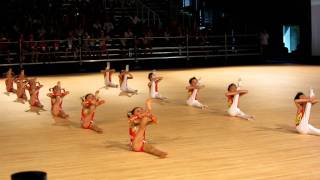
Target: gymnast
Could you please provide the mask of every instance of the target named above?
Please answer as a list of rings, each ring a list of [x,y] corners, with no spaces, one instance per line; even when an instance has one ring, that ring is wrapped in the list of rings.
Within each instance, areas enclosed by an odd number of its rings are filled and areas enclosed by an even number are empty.
[[[136,90],[129,88],[127,83],[128,79],[133,79],[133,75],[129,72],[129,68],[127,64],[126,69],[127,70],[121,70],[120,75],[119,73],[119,78],[120,90],[125,93],[128,93],[129,95],[133,95],[138,93],[138,90]]]
[[[103,133],[103,130],[97,126],[94,122],[94,118],[95,112],[97,107],[105,103],[105,101],[98,98],[99,91],[96,91],[95,94],[90,93],[81,98],[82,100],[82,105],[81,120],[81,124],[82,128],[86,129],[90,129],[97,132],[98,133]]]
[[[301,92],[298,92],[295,97],[294,100],[297,110],[296,120],[295,122],[297,131],[301,134],[318,135],[320,135],[320,129],[316,128],[310,124],[309,125],[309,121],[311,110],[312,105],[316,104],[318,101],[314,94],[314,93],[313,89],[310,89],[310,92],[309,97],[308,97]]]
[[[237,117],[248,120],[254,120],[254,116],[245,114],[245,113],[240,110],[238,106],[239,106],[239,97],[244,95],[248,93],[248,90],[241,90],[240,87],[240,82],[241,80],[239,78],[238,87],[237,85],[233,83],[228,86],[228,92],[224,94],[227,97],[228,101],[228,109],[227,111],[230,116]]]
[[[148,77],[149,81],[148,85],[149,89],[150,97],[154,99],[158,99],[163,100],[167,98],[162,96],[161,96],[158,91],[158,84],[163,78],[164,77],[160,77],[155,74],[155,71],[154,71],[150,73],[149,73]]]
[[[44,86],[40,84],[40,83],[36,81],[38,79],[34,78],[32,78],[27,80],[26,88],[29,92],[30,97],[29,104],[30,102],[30,106],[41,108],[43,108],[43,106],[40,102],[39,97],[39,92],[42,87]]]
[[[26,100],[27,102],[27,98],[25,90],[26,90],[26,86],[28,82],[28,81],[24,73],[24,69],[23,71],[22,69],[20,75],[15,78],[14,81],[17,85],[17,101],[24,103]]]
[[[147,128],[147,126],[152,124],[157,123],[157,119],[152,113],[152,106],[151,108],[152,99],[147,99],[146,102],[146,107],[144,108],[140,107],[136,107],[129,111],[127,115],[128,117],[129,128],[130,142],[130,146],[132,150],[132,151],[139,152],[143,152],[151,154],[157,156],[161,158],[165,158],[167,155],[167,153],[159,150],[154,147],[146,142],[145,136],[145,132]]]
[[[10,69],[5,73],[5,79],[6,77],[5,81],[6,89],[7,93],[16,93],[16,91],[13,86],[14,80],[14,71],[13,73],[12,68],[8,68]]]
[[[204,105],[203,104],[199,102],[198,98],[198,94],[201,88],[202,90],[205,86],[200,84],[198,79],[195,77],[191,77],[189,81],[189,86],[186,87],[186,88],[188,91],[189,96],[186,102],[187,104],[187,105],[203,109],[208,108],[208,106]]]
[[[50,93],[47,94],[48,98],[49,96],[51,100],[51,112],[54,117],[59,117],[65,119],[69,117],[69,115],[64,112],[62,108],[63,98],[70,93],[69,92],[69,91],[64,90],[66,89],[61,88],[61,84],[59,80],[56,85],[54,87],[49,89]]]
[[[104,76],[105,87],[118,88],[118,85],[112,82],[112,74],[115,73],[115,69],[110,69],[110,64],[108,61],[107,66],[105,69],[106,70],[101,70],[101,74],[102,72]]]

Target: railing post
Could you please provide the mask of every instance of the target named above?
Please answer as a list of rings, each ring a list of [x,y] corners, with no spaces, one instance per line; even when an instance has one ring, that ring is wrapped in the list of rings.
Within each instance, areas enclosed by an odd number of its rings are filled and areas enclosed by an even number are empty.
[[[225,63],[227,64],[228,57],[228,53],[227,42],[227,34],[225,31],[224,42],[225,40],[224,44],[225,58]]]
[[[82,47],[80,43],[79,52],[79,60],[81,66],[82,64]]]
[[[144,19],[144,7],[142,5],[141,15],[143,16],[140,18]]]
[[[148,9],[147,17],[148,19],[148,26],[150,26],[149,22],[150,18],[149,15],[150,17],[150,10]]]
[[[187,33],[186,35],[186,39],[187,53],[187,61],[189,61],[189,37]]]
[[[22,67],[22,63],[23,55],[22,46],[22,42],[23,41],[19,40],[19,45],[18,43],[19,49],[19,62],[20,60],[19,64],[21,70]]]
[[[136,40],[136,36],[134,36],[134,43],[133,41],[134,49],[134,59],[136,63],[137,60],[137,53]]]
[[[136,11],[136,16],[139,17],[139,9],[136,1],[136,8],[137,6]]]

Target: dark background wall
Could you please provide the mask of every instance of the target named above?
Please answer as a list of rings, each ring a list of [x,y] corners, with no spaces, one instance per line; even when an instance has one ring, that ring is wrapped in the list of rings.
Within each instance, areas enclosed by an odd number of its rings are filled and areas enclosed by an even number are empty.
[[[320,0],[311,0],[312,6],[312,10],[311,8],[312,14],[312,55],[315,56],[320,56]]]
[[[219,11],[224,14],[224,18],[213,18],[212,27],[222,28],[221,24],[224,24],[224,30],[228,32],[232,30],[248,33],[258,32],[263,29],[267,30],[270,36],[270,46],[276,47],[282,44],[283,25],[297,25],[300,27],[301,35],[300,40],[304,55],[311,55],[311,5],[310,0],[261,0],[257,1],[241,0],[220,0],[214,1],[208,0],[204,0],[206,7],[214,10],[212,11]],[[319,22],[319,19],[315,21]]]

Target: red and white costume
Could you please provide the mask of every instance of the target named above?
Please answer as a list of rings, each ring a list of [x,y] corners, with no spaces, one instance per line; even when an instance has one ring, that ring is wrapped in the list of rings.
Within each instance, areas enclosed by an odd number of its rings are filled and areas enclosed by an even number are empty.
[[[133,147],[133,143],[136,137],[137,133],[139,129],[140,123],[136,123],[144,117],[135,116],[131,116],[128,121],[129,121],[129,129],[130,141],[130,145],[133,151],[132,145]],[[143,143],[142,145],[137,152],[144,152],[144,144],[146,143],[146,139],[145,136],[146,132],[144,130],[143,137]],[[149,117],[153,123],[157,123],[157,118],[153,115],[151,113]]]
[[[229,115],[234,117],[238,117],[249,120],[254,118],[253,117],[253,116],[248,115],[241,111],[238,106],[239,102],[239,99],[240,95],[238,92],[237,94],[229,96],[227,96],[228,100],[228,109],[227,111]],[[237,91],[241,90],[240,89],[240,80],[239,80],[237,88]]]
[[[151,80],[148,85],[150,92],[150,97],[156,99],[162,99],[163,97],[159,94],[158,87],[159,80]]]
[[[51,109],[52,113],[54,111],[60,112],[57,114],[59,114],[63,111],[62,108],[63,101],[63,97],[67,95],[67,93],[66,92],[60,93],[55,93],[53,92],[49,94],[49,95],[51,99]]]
[[[189,97],[186,102],[187,104],[187,105],[196,107],[201,108],[206,107],[198,101],[198,89],[190,89],[192,90],[188,90]]]
[[[83,108],[82,107],[81,116],[81,124],[82,128],[87,129],[93,128],[92,127],[94,123],[94,119],[95,111],[91,111],[90,108],[92,106],[96,106],[95,104],[90,101],[84,101],[85,104]]]
[[[107,69],[104,73],[104,78],[105,86],[108,87],[112,87],[117,88],[118,86],[118,85],[112,82],[112,75],[113,73],[108,70]]]
[[[309,125],[309,120],[310,116],[312,103],[310,102],[308,102],[303,109],[298,109],[296,120],[296,127],[297,131],[301,134],[319,135],[320,135],[320,129],[315,128],[315,127],[310,124]],[[314,97],[314,93],[313,89],[310,89],[310,97]]]
[[[128,75],[126,74],[121,75],[119,76],[120,82],[120,90],[123,92],[131,93],[135,93],[138,91],[131,88],[129,88],[127,83],[128,79]]]
[[[30,105],[33,106],[37,106],[41,105],[39,98],[39,92],[42,86],[40,85],[41,86],[36,86],[34,90],[29,90],[30,96]]]

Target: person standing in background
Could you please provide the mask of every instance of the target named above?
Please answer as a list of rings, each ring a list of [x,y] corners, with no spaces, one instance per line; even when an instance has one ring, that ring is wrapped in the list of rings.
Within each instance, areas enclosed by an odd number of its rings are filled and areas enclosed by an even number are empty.
[[[269,35],[265,29],[260,33],[260,47],[261,53],[262,55],[266,55],[267,49],[268,51],[269,41]]]

